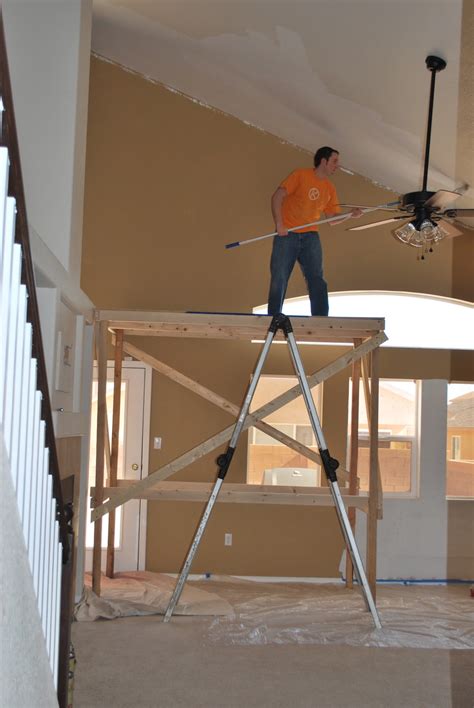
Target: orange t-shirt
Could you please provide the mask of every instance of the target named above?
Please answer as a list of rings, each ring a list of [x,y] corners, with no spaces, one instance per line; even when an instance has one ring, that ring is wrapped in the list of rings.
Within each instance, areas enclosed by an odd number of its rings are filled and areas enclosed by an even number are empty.
[[[338,205],[338,200],[335,188],[331,181],[327,179],[320,179],[315,173],[313,168],[296,169],[279,185],[287,191],[287,195],[283,201],[282,208],[282,218],[285,227],[298,232],[318,229],[311,227],[303,229],[295,229],[294,227],[313,222],[318,221],[322,211],[331,214],[340,213],[341,209]]]

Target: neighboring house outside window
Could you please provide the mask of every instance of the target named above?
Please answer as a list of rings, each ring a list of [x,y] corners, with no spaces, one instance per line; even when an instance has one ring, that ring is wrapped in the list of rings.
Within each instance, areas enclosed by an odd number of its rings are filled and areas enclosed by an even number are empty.
[[[448,388],[447,453],[447,465],[446,496],[453,498],[474,498],[474,384],[465,384],[449,383]]]

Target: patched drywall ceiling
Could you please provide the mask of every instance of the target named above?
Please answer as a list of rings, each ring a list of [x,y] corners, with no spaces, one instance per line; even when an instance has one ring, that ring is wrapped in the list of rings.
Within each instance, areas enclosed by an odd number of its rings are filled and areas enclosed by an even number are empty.
[[[450,189],[471,185],[456,206],[474,207],[473,105],[474,3],[460,0],[94,0],[92,51],[97,54],[303,148],[311,151],[325,143],[340,149],[343,166],[398,193],[420,190],[431,74],[425,67],[425,56],[433,53],[447,60],[447,69],[437,74],[428,189]],[[466,224],[474,224],[474,219],[465,219]]]

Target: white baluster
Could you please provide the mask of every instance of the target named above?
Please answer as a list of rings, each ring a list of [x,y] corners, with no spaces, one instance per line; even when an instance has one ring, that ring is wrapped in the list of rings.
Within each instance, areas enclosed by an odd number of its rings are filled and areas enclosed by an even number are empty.
[[[48,506],[48,543],[50,550],[48,562],[48,584],[47,597],[48,599],[46,615],[46,619],[47,633],[46,631],[48,654],[51,659],[54,647],[53,628],[54,606],[54,569],[56,548],[54,544],[55,530],[55,518],[56,504],[53,498]]]
[[[0,233],[3,239],[5,227],[5,215],[6,203],[8,192],[8,183],[9,163],[8,150],[4,147],[0,147]]]
[[[31,324],[25,322],[25,327],[22,365],[22,384],[20,402],[20,415],[21,419],[20,426],[18,462],[17,489],[17,500],[20,517],[23,524],[26,469],[26,456],[28,441],[29,419],[32,415],[28,405],[28,401],[30,377],[30,365],[32,349],[32,329]]]
[[[33,441],[31,461],[31,478],[29,512],[28,510],[29,520],[29,529],[27,545],[30,568],[33,575],[34,543],[35,524],[36,514],[36,501],[38,493],[38,450],[40,430],[40,410],[42,397],[40,391],[35,391],[34,404],[33,437]]]
[[[15,200],[9,197],[6,204],[5,223],[5,228],[3,233],[0,272],[1,289],[0,294],[0,329],[2,336],[0,339],[0,422],[3,422],[4,410],[3,406],[5,393],[7,352],[8,344],[8,327],[10,308],[10,294],[13,259],[13,252],[15,221]]]
[[[62,546],[59,542],[59,525],[56,520],[55,524],[54,544],[55,552],[54,577],[54,590],[52,594],[52,605],[54,613],[53,618],[53,641],[52,664],[52,668],[54,679],[54,684],[57,688],[58,672],[59,638],[60,626],[60,611],[61,589],[62,557]]]
[[[56,503],[52,496],[52,477],[48,473],[47,488],[47,506],[45,511],[46,525],[44,559],[44,569],[43,584],[41,613],[43,624],[43,628],[48,646],[50,646],[51,639],[50,612],[52,588],[53,556],[54,549],[53,546],[53,535]]]
[[[3,408],[4,436],[7,453],[9,458],[11,454],[12,414],[14,375],[16,356],[16,352],[17,316],[20,284],[21,264],[21,248],[18,244],[14,244],[10,288],[10,293],[7,342],[6,363],[6,372]]]
[[[14,378],[12,402],[12,437],[10,463],[12,477],[15,490],[17,489],[18,479],[18,468],[19,446],[21,415],[22,415],[21,406],[22,383],[23,370],[22,366],[26,316],[27,297],[25,285],[20,285],[17,318],[17,323],[15,365],[13,374]]]
[[[47,560],[46,554],[47,550],[47,535],[49,520],[47,513],[48,504],[51,492],[49,490],[49,448],[43,449],[43,462],[41,474],[43,478],[42,487],[42,495],[40,511],[40,525],[39,548],[38,583],[38,607],[42,621],[44,616],[43,607],[45,568]]]
[[[25,543],[28,549],[29,544],[29,540],[31,516],[30,514],[33,473],[32,465],[34,441],[35,417],[36,384],[37,378],[37,364],[36,359],[32,359],[29,366],[30,370],[28,388],[27,406],[28,410],[28,424],[26,441],[25,462],[25,482],[23,506],[21,514],[23,525]]]
[[[37,489],[37,493],[35,497],[35,508],[34,539],[33,568],[33,580],[36,595],[38,599],[39,583],[39,571],[41,551],[41,530],[43,510],[46,499],[46,481],[44,473],[44,456],[45,434],[45,422],[41,419],[37,455],[37,474],[38,480]]]

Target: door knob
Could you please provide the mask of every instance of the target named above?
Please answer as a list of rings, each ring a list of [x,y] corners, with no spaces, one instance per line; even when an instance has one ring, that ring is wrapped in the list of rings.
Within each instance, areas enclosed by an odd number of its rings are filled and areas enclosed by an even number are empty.
[[[135,463],[133,464],[132,465],[132,470],[136,471],[137,470],[139,469],[139,465]]]

